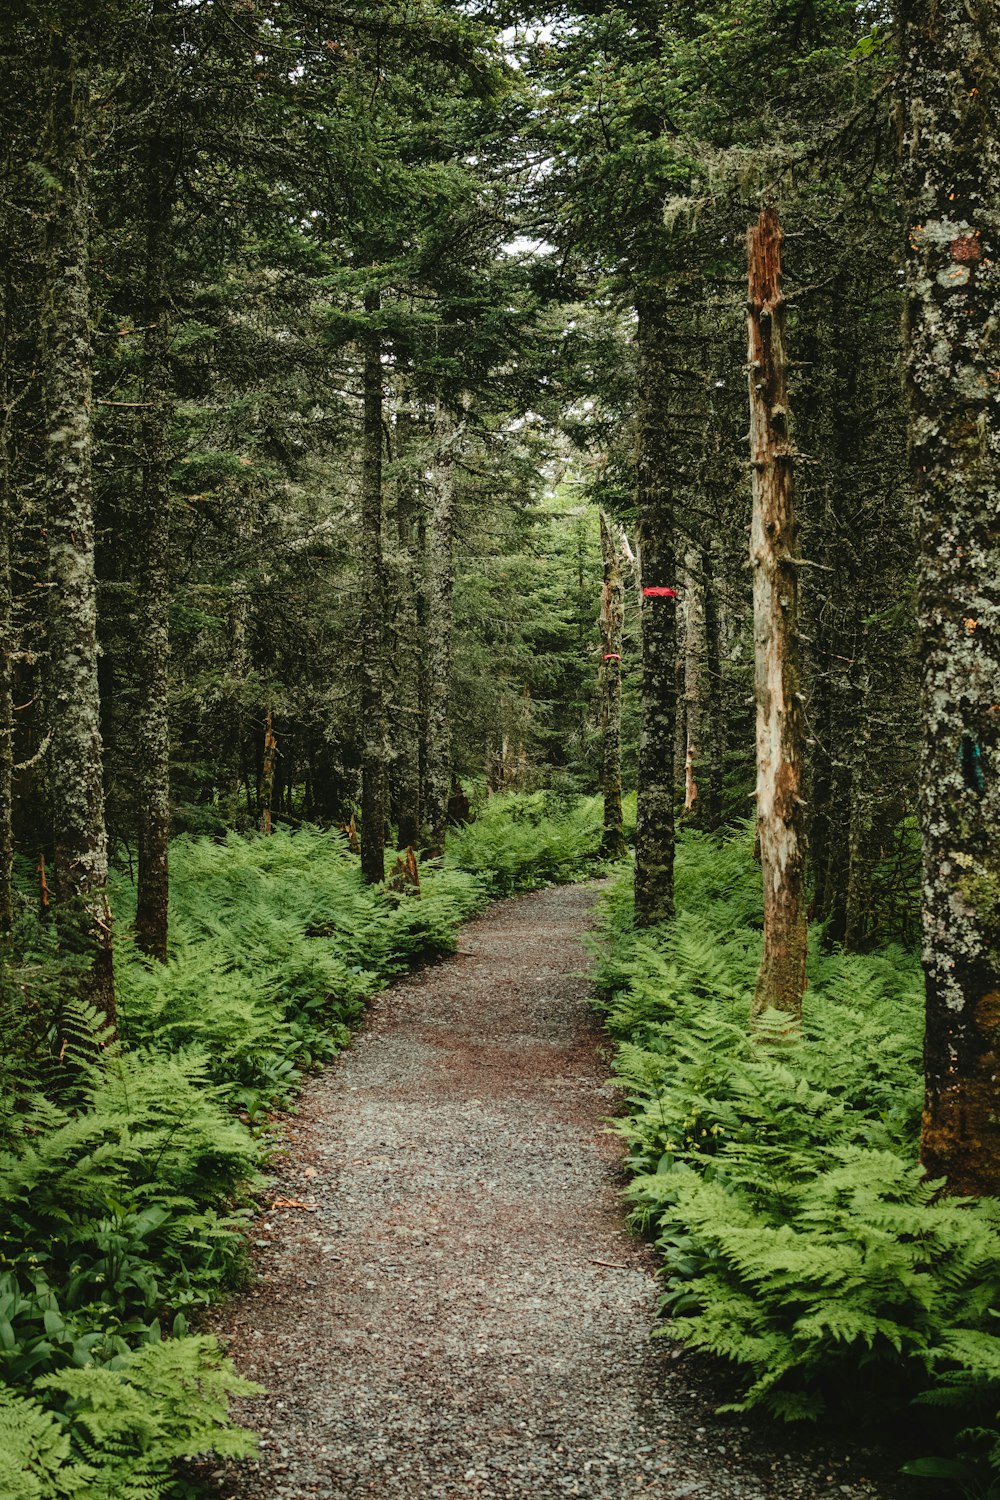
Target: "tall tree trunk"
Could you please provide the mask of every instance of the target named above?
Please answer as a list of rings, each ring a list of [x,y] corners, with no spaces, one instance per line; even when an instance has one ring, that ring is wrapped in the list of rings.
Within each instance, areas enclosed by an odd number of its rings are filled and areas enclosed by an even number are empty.
[[[146,241],[143,398],[143,462],[138,534],[139,555],[137,625],[138,672],[140,685],[138,721],[138,862],[136,941],[143,953],[162,962],[166,961],[168,929],[170,804],[169,631],[170,583],[170,455],[169,432],[172,393],[168,355],[170,332],[169,276],[171,163],[161,124],[156,125],[149,144],[146,171]],[[167,12],[162,0],[154,0],[153,25],[162,33]]]
[[[418,558],[415,519],[417,503],[412,476],[407,472],[398,482],[396,491],[397,599],[394,627],[395,647],[393,654],[396,675],[395,696],[395,768],[394,781],[398,844],[400,848],[415,847],[419,841],[421,781],[420,760],[420,630],[418,618]],[[406,413],[401,412],[397,420],[399,450],[396,458],[403,459],[411,423]]]
[[[9,933],[13,922],[13,864],[14,858],[13,813],[14,713],[13,685],[14,621],[11,565],[13,542],[14,511],[10,466],[10,440],[9,325],[11,288],[5,288],[2,329],[0,333],[0,379],[3,383],[0,411],[0,938]]]
[[[679,795],[683,807],[686,792],[688,736],[687,721],[687,705],[685,696],[687,641],[685,605],[687,594],[687,580],[683,564],[678,558],[677,565],[678,603],[676,609],[675,674],[674,766],[673,771],[675,803]]]
[[[922,1159],[931,1177],[947,1177],[949,1190],[960,1194],[1000,1194],[1000,1050],[996,1039],[1000,1017],[1000,688],[1000,424],[997,405],[996,282],[1000,253],[1000,7],[992,0],[906,0],[902,8],[903,170],[909,201],[906,342],[912,472],[918,496],[921,537],[920,595],[924,732],[921,813],[924,855],[924,963],[927,1011]]]
[[[277,764],[277,741],[273,725],[273,709],[268,705],[265,716],[260,793],[260,824],[261,832],[269,836],[272,832],[272,822],[275,799],[275,791]]]
[[[448,819],[448,803],[451,787],[451,736],[450,685],[452,661],[453,604],[454,461],[458,430],[446,431],[444,414],[439,414],[440,440],[433,482],[428,544],[428,622],[426,642],[426,678],[427,710],[424,814],[429,846],[436,851],[443,849]]]
[[[635,918],[638,926],[648,926],[673,917],[674,799],[673,763],[676,703],[676,594],[671,481],[674,467],[670,441],[669,316],[663,289],[651,288],[638,300],[639,422],[637,485],[643,597],[642,608],[642,679],[635,879]]]
[[[600,619],[602,655],[602,702],[601,717],[603,741],[603,830],[602,851],[610,860],[624,859],[627,849],[623,829],[621,727],[622,705],[622,665],[624,610],[624,587],[618,543],[608,516],[602,509],[599,516],[603,569],[603,582]]]
[[[684,796],[684,812],[692,822],[701,823],[702,769],[705,753],[705,733],[708,714],[708,659],[706,609],[706,580],[701,549],[690,547],[686,553],[684,567],[684,712],[686,731]]]
[[[110,914],[106,893],[108,862],[104,809],[97,660],[96,595],[92,493],[91,371],[93,359],[89,312],[89,189],[86,133],[89,103],[89,66],[76,52],[82,41],[69,29],[53,32],[47,167],[58,184],[51,207],[46,258],[46,294],[42,317],[46,382],[47,519],[50,586],[48,702],[51,728],[50,783],[56,864],[57,914],[68,944],[81,948],[92,963],[84,989],[113,1025],[115,1013]]]
[[[871,907],[870,874],[874,864],[869,847],[867,810],[868,802],[864,787],[866,768],[866,746],[862,743],[858,748],[850,780],[851,790],[847,845],[847,876],[844,909],[844,924],[843,947],[850,952],[864,952]]]
[[[361,542],[361,759],[362,781],[361,818],[361,868],[366,884],[380,883],[384,878],[386,779],[386,745],[384,691],[384,623],[386,606],[382,527],[383,520],[382,465],[383,383],[380,334],[373,320],[381,305],[378,291],[366,293],[365,308],[372,322],[365,336]]]
[[[710,831],[718,830],[722,817],[725,732],[722,699],[722,673],[719,604],[716,592],[717,584],[710,548],[705,546],[701,553],[705,629],[704,694],[704,709],[702,725],[702,757],[699,793],[702,811],[699,825]]]
[[[757,814],[764,892],[764,948],[752,1010],[754,1022],[771,1009],[800,1020],[806,980],[807,935],[804,880],[804,801],[801,794],[804,727],[800,696],[798,594],[793,476],[794,447],[791,441],[784,334],[785,310],[781,282],[782,232],[776,211],[767,207],[747,233],[750,430],[753,501],[751,560],[753,575],[757,766]]]

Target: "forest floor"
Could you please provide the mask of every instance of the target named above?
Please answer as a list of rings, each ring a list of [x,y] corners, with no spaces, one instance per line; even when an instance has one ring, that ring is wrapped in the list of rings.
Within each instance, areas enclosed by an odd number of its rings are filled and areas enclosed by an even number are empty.
[[[652,1340],[657,1292],[653,1254],[623,1228],[621,1146],[605,1125],[617,1102],[601,1053],[606,1043],[589,1005],[584,943],[598,891],[592,886],[562,886],[499,903],[464,929],[456,957],[396,984],[373,1002],[368,1023],[351,1048],[304,1089],[266,1212],[255,1228],[255,1287],[215,1315],[216,1328],[242,1373],[262,1381],[269,1395],[241,1403],[237,1415],[261,1433],[260,1459],[213,1468],[214,1485],[227,1500],[375,1500],[434,1500],[448,1496],[681,1500],[771,1500],[887,1496],[897,1492],[873,1455],[819,1449],[814,1432],[789,1437],[714,1415],[713,1367],[665,1339]]]

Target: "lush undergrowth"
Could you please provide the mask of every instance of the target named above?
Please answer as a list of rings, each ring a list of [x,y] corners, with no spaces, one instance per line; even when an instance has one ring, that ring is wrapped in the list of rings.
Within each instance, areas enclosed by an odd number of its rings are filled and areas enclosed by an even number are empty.
[[[172,848],[171,957],[164,967],[144,962],[127,935],[132,892],[124,878],[115,885],[119,1038],[102,1037],[96,1018],[72,1002],[73,960],[59,955],[51,929],[26,916],[18,933],[18,960],[3,971],[0,1013],[0,1340],[0,1500],[42,1500],[73,1496],[127,1500],[188,1494],[176,1460],[210,1450],[225,1455],[249,1451],[253,1439],[228,1422],[228,1397],[246,1388],[209,1338],[190,1333],[189,1319],[243,1277],[252,1194],[273,1144],[269,1113],[288,1101],[304,1070],[326,1060],[346,1043],[368,997],[400,971],[451,949],[459,926],[494,895],[582,875],[593,868],[600,836],[598,805],[591,801],[560,803],[537,796],[492,798],[475,823],[454,833],[442,864],[422,869],[420,890],[367,889],[341,835],[306,829],[269,838],[179,839]]]
[[[783,1419],[813,1418],[828,1410],[851,1416],[897,1417],[913,1399],[961,1408],[964,1425],[985,1421],[966,1441],[989,1451],[1000,1377],[1000,1203],[969,1204],[938,1196],[917,1161],[921,1099],[922,980],[917,959],[897,947],[858,957],[813,946],[802,1036],[749,1041],[747,1023],[760,952],[760,875],[748,836],[719,841],[691,833],[678,850],[678,920],[666,928],[638,934],[631,927],[630,891],[623,879],[609,898],[598,974],[609,1028],[620,1041],[616,1066],[629,1098],[628,1112],[618,1124],[628,1143],[634,1221],[653,1235],[662,1260],[671,1333],[730,1362],[740,1382],[731,1409],[761,1408]]]

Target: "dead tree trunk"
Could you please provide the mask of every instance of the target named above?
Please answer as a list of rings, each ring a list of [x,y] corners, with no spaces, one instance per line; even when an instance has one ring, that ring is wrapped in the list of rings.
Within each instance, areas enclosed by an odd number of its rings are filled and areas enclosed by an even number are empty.
[[[673,869],[674,847],[674,748],[676,701],[676,637],[672,478],[673,467],[670,437],[669,317],[663,289],[652,288],[638,301],[639,409],[639,448],[637,462],[637,495],[641,549],[642,589],[642,686],[635,880],[635,920],[640,927],[669,920],[674,914]]]
[[[757,769],[757,814],[764,892],[764,948],[752,1010],[755,1023],[769,1010],[780,1011],[794,1021],[800,1019],[806,980],[807,933],[804,882],[804,801],[801,794],[804,731],[800,696],[798,594],[793,473],[794,450],[790,433],[781,266],[782,232],[776,210],[767,207],[747,233],[750,431],[753,502],[751,557],[753,578]]]
[[[380,336],[374,322],[365,335],[361,543],[361,682],[360,721],[362,788],[361,809],[361,863],[364,882],[374,884],[384,880],[386,743],[384,697],[384,652],[385,578],[382,531],[383,514],[382,465],[383,385]],[[364,302],[371,320],[381,307],[379,292],[369,292]]]
[[[42,316],[46,386],[47,512],[49,571],[49,643],[50,787],[56,861],[57,916],[67,944],[82,950],[91,963],[85,991],[113,1025],[115,1020],[111,920],[106,891],[108,867],[102,776],[92,484],[91,373],[93,362],[89,299],[89,191],[87,135],[89,67],[77,54],[83,40],[70,29],[53,31],[47,168],[58,186],[52,197],[46,252],[46,292]]]
[[[624,609],[624,588],[618,543],[608,516],[602,510],[599,517],[603,567],[603,581],[600,621],[602,655],[601,676],[602,694],[601,718],[603,741],[603,830],[602,851],[608,859],[622,860],[628,851],[623,830],[621,728],[622,700],[622,664]]]
[[[912,472],[918,499],[921,537],[920,592],[924,731],[921,802],[924,866],[923,955],[927,1009],[922,1160],[931,1177],[946,1177],[950,1192],[1000,1195],[1000,842],[1000,484],[1000,412],[997,407],[996,286],[1000,253],[1000,70],[1000,9],[994,0],[905,0],[901,13],[902,109],[902,167],[909,205],[906,346]]]

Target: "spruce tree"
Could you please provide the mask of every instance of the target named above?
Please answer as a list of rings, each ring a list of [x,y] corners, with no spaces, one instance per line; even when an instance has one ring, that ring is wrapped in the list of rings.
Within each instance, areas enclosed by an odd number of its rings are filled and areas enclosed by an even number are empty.
[[[901,8],[902,162],[908,209],[906,360],[912,471],[919,504],[921,541],[920,586],[924,725],[921,808],[924,855],[924,963],[927,997],[922,1158],[927,1171],[957,1193],[997,1195],[1000,1183],[996,1034],[1000,1018],[1000,654],[1000,519],[996,477],[1000,454],[1000,425],[996,397],[994,280],[1000,252],[1000,153],[998,57],[1000,53],[1000,12],[991,0],[945,5],[909,0]]]

